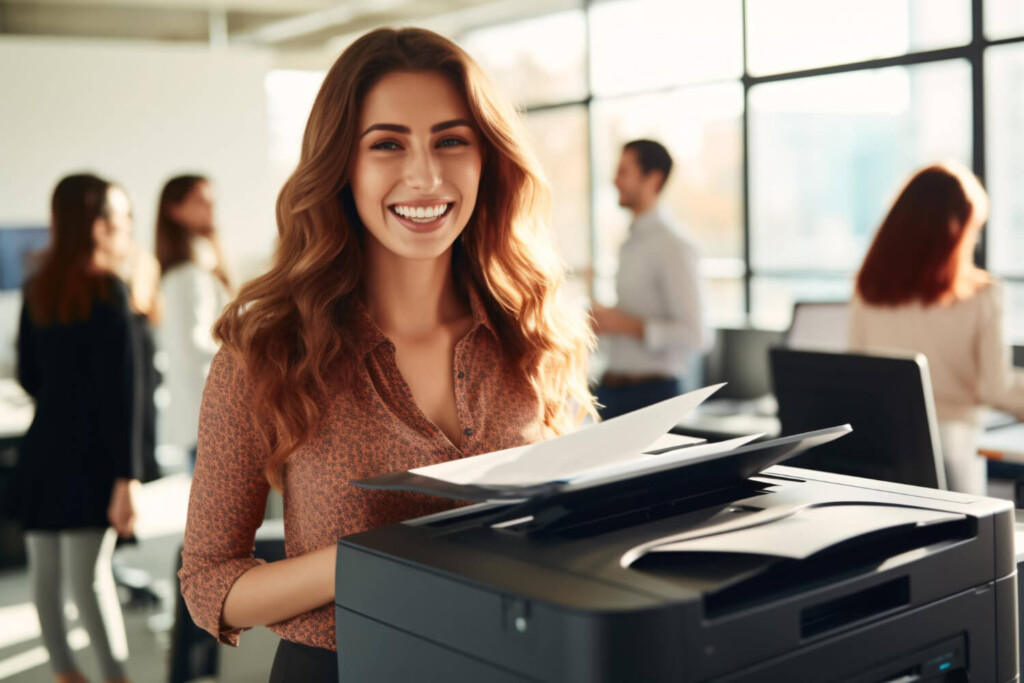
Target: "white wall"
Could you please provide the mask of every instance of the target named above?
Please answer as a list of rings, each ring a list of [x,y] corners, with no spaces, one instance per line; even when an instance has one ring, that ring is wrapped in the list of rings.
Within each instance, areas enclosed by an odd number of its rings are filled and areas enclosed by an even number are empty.
[[[156,207],[162,183],[171,175],[195,170],[213,178],[217,193],[217,220],[229,264],[237,277],[250,278],[268,258],[276,236],[273,208],[277,189],[271,186],[264,81],[274,59],[269,52],[253,50],[212,50],[203,46],[32,38],[0,37],[0,226],[47,225],[49,199],[56,181],[68,173],[89,169],[122,185],[133,199],[136,237],[142,245],[152,248]],[[11,367],[11,345],[15,335],[17,303],[6,296],[0,308],[0,375]]]
[[[218,195],[217,216],[224,244],[235,271],[249,277],[270,251],[276,233],[273,210],[276,188],[270,187],[264,81],[273,61],[270,52],[251,50],[214,50],[201,46],[0,37],[0,224],[46,224],[50,194],[58,178],[70,172],[89,169],[124,186],[133,200],[136,219],[136,236],[143,245],[152,246],[157,199],[163,182],[172,174],[198,170],[214,179]]]

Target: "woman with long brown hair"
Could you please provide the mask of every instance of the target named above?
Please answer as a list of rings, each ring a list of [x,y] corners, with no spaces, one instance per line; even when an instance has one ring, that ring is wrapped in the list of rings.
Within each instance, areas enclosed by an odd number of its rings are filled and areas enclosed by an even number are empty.
[[[22,443],[13,482],[3,505],[24,527],[30,578],[45,645],[58,681],[77,683],[85,680],[72,659],[64,624],[60,571],[65,573],[80,615],[96,651],[105,681],[124,681],[127,641],[110,563],[117,535],[131,536],[135,515],[134,494],[142,468],[140,446],[139,352],[128,291],[119,277],[131,253],[131,211],[127,196],[119,187],[90,174],[67,176],[56,187],[52,201],[51,241],[35,273],[27,280],[18,340],[18,379],[36,402],[35,417]]]
[[[190,174],[173,177],[164,184],[159,200],[155,236],[156,252],[162,275],[160,287],[165,313],[157,330],[159,347],[166,357],[164,384],[168,401],[160,410],[161,442],[176,445],[189,454],[190,462],[194,462],[201,397],[209,368],[218,346],[212,335],[212,328],[229,300],[230,285],[215,228],[213,187],[209,180],[202,175]]]
[[[948,162],[929,166],[916,173],[904,187],[879,228],[858,275],[850,322],[851,348],[858,349],[886,348],[921,352],[927,356],[937,412],[947,485],[951,490],[984,495],[986,487],[986,464],[977,453],[976,443],[980,406],[993,405],[1024,419],[1024,376],[1011,368],[1010,351],[1003,340],[1003,284],[973,263],[976,242],[988,215],[988,198],[977,177],[959,164]]]
[[[370,492],[350,486],[351,480],[392,470],[413,468],[536,441],[573,428],[593,404],[586,383],[586,358],[592,339],[582,312],[565,308],[558,295],[565,273],[541,218],[548,192],[511,108],[496,93],[477,65],[457,45],[429,31],[380,29],[354,42],[329,70],[309,117],[298,167],[279,194],[277,213],[280,239],[270,272],[245,285],[216,327],[224,346],[214,361],[204,395],[197,460],[180,575],[183,594],[197,623],[226,643],[237,643],[241,629],[266,623],[283,638],[270,680],[338,680],[333,605],[336,538],[442,509],[445,503],[415,494]],[[252,557],[253,535],[262,520],[269,487],[284,492],[286,560],[264,564]]]

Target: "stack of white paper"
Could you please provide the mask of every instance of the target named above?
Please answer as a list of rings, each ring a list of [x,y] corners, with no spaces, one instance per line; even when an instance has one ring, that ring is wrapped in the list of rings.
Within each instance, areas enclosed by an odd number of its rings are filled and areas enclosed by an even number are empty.
[[[694,391],[556,438],[526,446],[494,452],[411,470],[415,474],[455,484],[493,486],[531,486],[554,482],[577,482],[598,480],[628,472],[641,472],[662,467],[669,463],[703,458],[735,449],[762,436],[757,434],[717,443],[697,445],[701,441],[666,433],[692,410],[723,385],[719,384]],[[665,448],[679,448],[656,456],[649,452]]]

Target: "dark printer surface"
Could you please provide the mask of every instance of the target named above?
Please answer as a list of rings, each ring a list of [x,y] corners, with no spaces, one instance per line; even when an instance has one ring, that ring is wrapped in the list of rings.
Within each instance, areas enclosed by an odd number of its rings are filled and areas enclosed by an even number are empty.
[[[1016,681],[1016,588],[1011,505],[999,501],[777,466],[737,486],[671,500],[644,509],[614,508],[552,528],[536,529],[527,521],[492,528],[471,523],[483,513],[472,509],[352,535],[339,542],[336,596],[340,669],[354,680],[660,681],[899,680],[957,680],[968,672],[972,681]],[[822,550],[799,559],[751,553],[738,546],[728,552],[644,552],[686,534],[728,543],[729,533],[799,519],[801,512],[841,504],[854,516],[871,506],[894,506],[931,521],[880,528],[846,538],[836,528]]]

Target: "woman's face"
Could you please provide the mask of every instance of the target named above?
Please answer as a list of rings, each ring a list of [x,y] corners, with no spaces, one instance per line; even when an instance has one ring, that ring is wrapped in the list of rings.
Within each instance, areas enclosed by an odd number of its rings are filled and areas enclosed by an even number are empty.
[[[198,236],[207,237],[213,233],[213,214],[214,198],[213,191],[209,183],[199,180],[179,204],[170,207],[171,217],[186,228],[191,236]]]
[[[361,112],[357,146],[351,174],[351,185],[358,213],[371,238],[395,255],[412,259],[433,259],[445,253],[465,228],[475,206],[482,165],[482,152],[479,134],[475,129],[464,98],[445,76],[434,72],[394,72],[381,79],[367,94]]]
[[[98,219],[93,231],[96,250],[104,255],[107,261],[116,263],[124,261],[130,253],[132,244],[133,221],[130,202],[125,192],[117,186],[110,186],[107,195],[107,212],[105,217]]]

